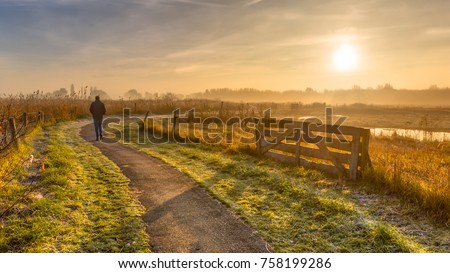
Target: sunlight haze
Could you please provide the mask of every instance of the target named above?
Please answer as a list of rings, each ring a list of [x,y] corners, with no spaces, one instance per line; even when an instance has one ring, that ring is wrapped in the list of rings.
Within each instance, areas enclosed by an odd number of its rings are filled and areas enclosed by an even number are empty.
[[[334,56],[333,61],[335,68],[340,71],[346,71],[353,70],[356,68],[357,64],[357,54],[355,49],[349,45],[343,44],[334,52]]]
[[[0,0],[0,93],[32,92],[39,89],[49,92],[74,84],[77,90],[83,86],[94,86],[116,97],[131,89],[136,89],[140,92],[175,92],[184,94],[203,91],[209,88],[251,88],[279,90],[302,90],[310,86],[316,90],[350,88],[354,85],[373,87],[387,82],[398,88],[426,89],[431,85],[442,87],[450,86],[450,16],[450,1],[438,0],[424,1],[350,0],[328,1],[248,0],[131,0],[68,0],[62,1]]]

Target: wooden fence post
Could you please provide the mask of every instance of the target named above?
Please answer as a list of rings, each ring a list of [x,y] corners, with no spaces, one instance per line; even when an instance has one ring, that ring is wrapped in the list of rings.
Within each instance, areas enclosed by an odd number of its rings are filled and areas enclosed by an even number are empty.
[[[257,155],[260,156],[261,154],[261,140],[262,136],[261,131],[262,127],[260,123],[259,122],[256,126],[255,133],[255,137],[256,145]]]
[[[2,120],[1,128],[2,132],[2,138],[0,139],[0,143],[1,145],[5,144],[5,146],[8,142],[7,143],[8,133],[7,129],[8,125],[8,121],[6,120]]]
[[[221,105],[219,111],[219,117],[222,118],[223,116],[223,109],[224,103],[222,100]]]
[[[16,129],[16,126],[14,117],[10,117],[9,119],[9,123],[11,138],[12,140],[15,136],[17,131]]]
[[[37,122],[43,122],[44,120],[44,113],[40,111],[39,113],[38,111],[38,115]]]
[[[350,179],[352,180],[356,180],[358,175],[358,167],[359,155],[360,149],[359,151],[360,143],[360,139],[361,133],[359,130],[357,133],[353,134],[353,138],[351,144],[351,153],[350,172]]]
[[[363,129],[362,134],[362,140],[361,138],[362,143],[361,148],[362,148],[361,153],[361,158],[362,160],[361,165],[360,163],[362,169],[366,167],[373,168],[372,163],[369,156],[369,147],[370,133],[370,129]]]
[[[21,119],[22,123],[22,124],[25,128],[28,124],[28,117],[26,112],[25,111],[22,115]]]
[[[15,142],[15,145],[17,145],[17,142],[15,140],[17,132],[15,121],[15,118],[13,117],[9,117],[9,121],[10,134],[10,138],[9,142],[7,139],[7,143]]]
[[[300,166],[301,147],[301,140],[302,136],[300,132],[299,138],[296,142],[295,157],[297,167],[298,166]]]
[[[7,127],[8,122],[7,120],[3,120],[2,123],[2,128],[1,126],[2,130],[2,134],[5,138],[7,134]]]

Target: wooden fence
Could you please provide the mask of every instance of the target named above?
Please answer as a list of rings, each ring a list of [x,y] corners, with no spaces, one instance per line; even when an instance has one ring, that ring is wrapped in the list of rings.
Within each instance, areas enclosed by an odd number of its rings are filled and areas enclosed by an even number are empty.
[[[2,153],[17,143],[17,140],[33,129],[39,122],[43,121],[44,116],[42,112],[37,113],[33,115],[33,114],[24,113],[18,117],[10,117],[1,121],[0,126],[0,153]]]
[[[262,118],[256,133],[257,154],[270,156],[280,161],[316,169],[330,173],[335,175],[348,177],[352,180],[356,180],[366,166],[371,166],[370,158],[368,153],[370,130],[356,127],[331,125],[314,122],[310,119],[295,121],[291,119]]]
[[[266,155],[280,161],[316,169],[338,176],[344,176],[356,181],[366,167],[372,167],[370,157],[368,152],[370,133],[369,129],[348,126],[324,124],[316,118],[307,118],[295,121],[291,118],[279,119],[269,117],[271,112],[266,112],[270,114],[261,118],[253,117],[250,122],[256,124],[255,137],[257,153],[261,155]],[[174,136],[179,137],[179,131],[176,131],[176,123],[187,123],[190,129],[194,130],[193,123],[200,122],[201,118],[196,118],[194,111],[189,111],[182,115],[177,110],[171,120]],[[170,116],[163,116],[167,118],[162,120],[161,129],[164,133],[169,134],[169,128]],[[147,124],[148,112],[140,129],[149,128],[154,124]],[[203,135],[208,129],[208,123],[204,122],[201,128]],[[229,127],[228,122],[220,122],[221,126]]]

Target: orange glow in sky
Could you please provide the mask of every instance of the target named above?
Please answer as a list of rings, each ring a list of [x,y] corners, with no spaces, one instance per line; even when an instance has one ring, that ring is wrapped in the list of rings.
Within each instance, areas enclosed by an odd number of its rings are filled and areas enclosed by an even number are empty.
[[[307,86],[317,90],[347,88],[356,85],[366,87],[389,83],[400,88],[425,89],[434,84],[440,87],[450,86],[450,15],[450,1],[387,1],[319,1],[217,0],[156,0],[138,1],[112,0],[108,1],[94,0],[37,1],[30,0],[0,1],[0,93],[31,92],[38,89],[50,92],[74,84],[77,90],[82,86],[94,86],[110,93],[116,97],[133,88],[141,92],[166,92],[187,93],[203,91],[209,88],[241,88],[246,87],[277,90],[304,90]]]

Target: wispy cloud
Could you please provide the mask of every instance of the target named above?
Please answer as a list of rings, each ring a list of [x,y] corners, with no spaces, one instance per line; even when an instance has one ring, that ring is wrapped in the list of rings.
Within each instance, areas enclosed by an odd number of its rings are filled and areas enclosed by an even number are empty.
[[[246,6],[251,6],[263,1],[264,0],[247,0],[245,4],[243,5]]]
[[[207,64],[191,64],[193,65],[189,65],[175,68],[175,72],[180,74],[197,72],[202,71],[208,70],[213,68],[218,67],[213,65]]]
[[[416,56],[421,55],[421,64],[432,61],[431,56],[448,56],[450,33],[450,19],[447,15],[450,9],[450,1],[437,0],[421,1],[412,1],[406,5],[397,1],[381,0],[300,1],[282,0],[273,1],[251,0],[18,0],[0,0],[0,55],[4,63],[13,64],[17,71],[32,76],[38,65],[43,71],[49,67],[48,75],[64,67],[83,75],[98,75],[96,71],[108,71],[108,76],[134,80],[142,77],[142,85],[160,81],[162,87],[174,76],[184,79],[189,78],[193,86],[199,76],[214,75],[218,85],[245,78],[245,83],[257,82],[263,72],[269,82],[271,77],[297,82],[295,75],[288,80],[289,68],[302,66],[303,79],[314,79],[335,46],[346,41],[361,47],[373,61],[372,68],[377,62],[386,67],[391,62],[403,62],[407,59],[411,67],[416,60]],[[5,68],[0,76],[0,88],[7,84],[11,86],[23,84],[15,79],[21,78]],[[158,74],[150,82],[145,76]],[[186,83],[181,81],[176,83],[183,89]],[[317,82],[319,88],[323,83]]]
[[[435,28],[430,28],[425,30],[425,33],[429,35],[435,36],[450,35],[450,27],[439,27]]]
[[[204,56],[209,54],[213,54],[216,52],[214,48],[208,48],[208,46],[199,46],[201,47],[196,47],[188,49],[184,49],[182,50],[169,53],[166,57],[168,59],[191,58],[193,57]]]
[[[203,6],[219,7],[223,7],[228,5],[222,1],[216,1],[198,0],[172,0],[175,2],[187,4]]]

